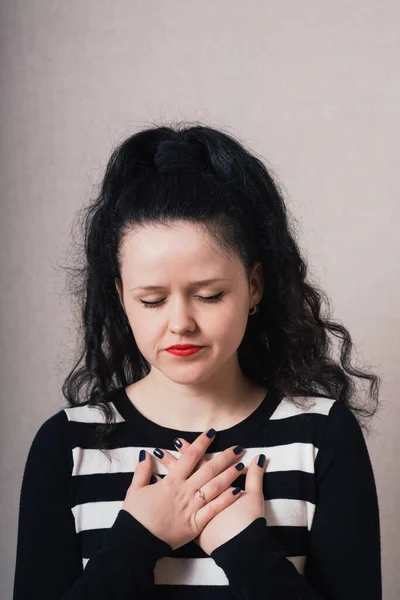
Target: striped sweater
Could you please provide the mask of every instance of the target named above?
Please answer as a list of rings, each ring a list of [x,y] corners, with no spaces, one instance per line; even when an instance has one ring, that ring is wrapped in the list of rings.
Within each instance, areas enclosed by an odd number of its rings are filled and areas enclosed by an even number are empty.
[[[218,431],[206,454],[213,456],[231,446],[240,444],[245,450],[242,460],[247,466],[254,456],[264,452],[266,456],[263,490],[265,501],[265,518],[259,518],[208,556],[193,540],[175,551],[121,507],[142,448],[151,454],[157,446],[180,458],[172,439],[182,437],[190,443],[201,433],[166,428],[148,419],[137,410],[123,387],[109,392],[107,399],[116,416],[117,426],[109,441],[111,462],[95,446],[95,423],[104,422],[102,412],[86,404],[61,410],[44,422],[34,437],[25,466],[20,497],[14,600],[82,600],[197,599],[222,600],[332,600],[381,600],[381,551],[378,501],[373,471],[362,431],[354,415],[343,403],[324,397],[296,397],[296,406],[290,399],[267,394],[257,409],[244,420],[230,428]],[[155,472],[165,476],[167,469],[154,458]],[[232,485],[244,488],[245,474],[240,474]]]

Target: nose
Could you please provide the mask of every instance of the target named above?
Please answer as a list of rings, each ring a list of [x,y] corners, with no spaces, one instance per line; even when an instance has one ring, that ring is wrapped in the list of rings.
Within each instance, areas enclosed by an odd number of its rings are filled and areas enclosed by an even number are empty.
[[[171,302],[171,306],[169,316],[169,327],[171,332],[178,333],[188,331],[193,331],[195,328],[195,323],[193,318],[190,313],[190,309],[186,302],[178,300]]]

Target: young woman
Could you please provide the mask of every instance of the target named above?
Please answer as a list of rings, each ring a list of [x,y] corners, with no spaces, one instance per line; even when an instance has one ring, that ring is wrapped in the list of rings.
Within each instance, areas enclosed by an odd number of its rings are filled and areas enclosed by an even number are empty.
[[[348,330],[322,313],[323,293],[307,281],[307,267],[292,233],[282,195],[265,165],[228,134],[203,125],[148,128],[129,137],[112,153],[96,200],[83,211],[84,262],[73,273],[72,283],[82,309],[82,352],[61,390],[69,404],[43,423],[35,436],[26,462],[21,491],[14,599],[90,599],[136,600],[149,599],[329,600],[381,600],[381,557],[378,501],[373,471],[362,430],[361,418],[373,417],[378,407],[379,376],[355,368],[350,361],[352,343]],[[354,377],[369,380],[370,406],[354,403]],[[331,335],[340,340],[340,360],[333,359]]]

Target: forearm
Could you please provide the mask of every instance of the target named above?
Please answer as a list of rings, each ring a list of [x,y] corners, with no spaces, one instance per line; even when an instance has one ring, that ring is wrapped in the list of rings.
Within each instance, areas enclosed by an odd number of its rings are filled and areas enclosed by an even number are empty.
[[[238,600],[277,600],[281,598],[287,600],[326,600],[328,599],[311,586],[303,575],[299,573],[293,563],[286,556],[285,548],[276,542],[266,524],[265,518],[259,518],[254,521],[242,532],[214,551],[211,556],[220,567],[224,569],[229,581],[230,587]]]

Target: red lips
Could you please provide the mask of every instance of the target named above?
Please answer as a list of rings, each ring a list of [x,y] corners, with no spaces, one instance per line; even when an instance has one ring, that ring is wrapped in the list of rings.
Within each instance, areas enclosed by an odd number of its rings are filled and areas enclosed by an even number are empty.
[[[201,348],[202,346],[188,344],[186,345],[174,345],[167,348],[167,350],[174,349],[183,350],[193,348]]]
[[[204,347],[200,346],[193,346],[183,345],[185,346],[180,345],[182,346],[178,346],[167,348],[166,350],[167,352],[176,356],[184,357],[199,353],[200,351],[204,349]]]

